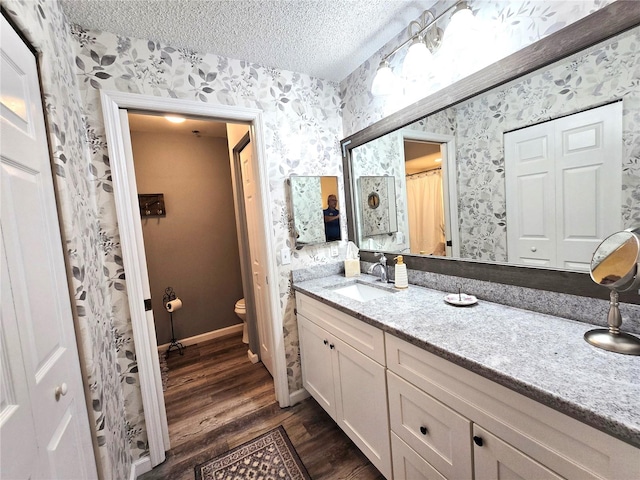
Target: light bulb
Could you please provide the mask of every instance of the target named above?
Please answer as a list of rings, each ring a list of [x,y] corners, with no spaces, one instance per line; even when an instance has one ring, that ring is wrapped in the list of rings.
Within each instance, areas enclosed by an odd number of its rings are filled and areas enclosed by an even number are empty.
[[[387,61],[383,60],[380,64],[373,81],[371,90],[373,95],[380,96],[385,96],[393,94],[397,86],[396,78],[391,69]]]
[[[478,30],[478,26],[474,15],[465,2],[460,5],[460,8],[454,12],[448,25],[445,30],[443,41],[444,45],[455,50],[466,46],[466,39],[469,38],[473,41],[474,32]]]
[[[186,119],[185,118],[172,115],[165,115],[165,120],[166,118],[169,122],[179,124],[179,123],[183,123]]]
[[[424,42],[421,36],[418,36],[413,42],[409,48],[404,60],[402,72],[403,77],[409,80],[416,79],[425,79],[429,75],[432,68],[433,56]]]

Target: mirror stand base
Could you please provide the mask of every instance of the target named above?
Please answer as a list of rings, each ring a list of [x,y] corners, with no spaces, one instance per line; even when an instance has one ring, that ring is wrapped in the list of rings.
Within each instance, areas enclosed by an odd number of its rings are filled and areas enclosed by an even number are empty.
[[[634,336],[623,332],[613,333],[608,329],[595,329],[585,333],[584,338],[587,342],[596,347],[613,352],[631,355],[640,355],[640,338]]]

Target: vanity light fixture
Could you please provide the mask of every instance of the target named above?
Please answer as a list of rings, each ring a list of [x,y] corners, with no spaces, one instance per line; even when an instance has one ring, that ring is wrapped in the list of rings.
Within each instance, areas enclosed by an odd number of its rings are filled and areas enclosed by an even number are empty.
[[[439,48],[442,42],[449,37],[460,38],[459,32],[464,30],[469,23],[469,16],[473,21],[474,17],[466,1],[460,1],[450,7],[437,17],[429,10],[424,11],[419,20],[412,21],[408,27],[409,38],[382,58],[372,84],[371,90],[374,96],[391,95],[397,87],[398,79],[390,68],[389,59],[404,47],[410,45],[402,65],[402,76],[408,79],[425,78],[432,70],[433,57],[432,53]],[[453,11],[447,31],[443,35],[443,30],[437,27],[432,28],[440,18]],[[446,35],[453,25],[453,35]]]
[[[454,10],[452,14],[451,19],[444,35],[443,42],[447,42],[450,43],[454,38],[458,38],[466,32],[475,28],[475,18],[467,3],[468,2],[459,2],[454,6]]]
[[[388,60],[382,60],[377,71],[372,84],[372,94],[378,96],[382,96],[391,95],[394,91],[397,85],[397,79],[391,69]]]
[[[183,117],[181,117],[173,115],[164,115],[165,119],[172,123],[178,124],[183,123],[186,119]]]

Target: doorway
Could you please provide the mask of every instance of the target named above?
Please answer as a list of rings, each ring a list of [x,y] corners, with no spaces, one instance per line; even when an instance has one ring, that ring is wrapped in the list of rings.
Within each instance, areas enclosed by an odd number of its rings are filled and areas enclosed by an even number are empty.
[[[258,224],[254,227],[261,240],[266,288],[264,294],[265,307],[269,315],[269,328],[274,340],[273,351],[273,374],[276,397],[280,406],[284,407],[290,404],[287,382],[284,346],[281,340],[283,334],[278,292],[277,268],[270,235],[265,234],[265,226],[270,224],[271,213],[265,201],[269,194],[265,157],[262,111],[248,108],[206,104],[200,102],[102,90],[101,100],[112,170],[117,215],[123,253],[123,261],[127,274],[127,286],[132,325],[137,349],[141,388],[150,452],[150,468],[162,462],[169,447],[167,425],[155,336],[153,330],[153,311],[145,309],[145,299],[151,298],[141,232],[139,208],[136,191],[132,160],[128,154],[131,148],[126,109],[194,116],[232,123],[248,123],[253,145],[251,165],[256,171],[255,181],[256,187],[255,206],[260,214],[255,217]]]
[[[443,191],[442,166],[442,151],[441,144],[432,142],[404,139],[406,181],[407,189],[407,210],[409,226],[410,253],[423,255],[446,256],[446,238]]]
[[[177,395],[166,396],[165,383],[173,384],[185,366],[196,367],[201,364],[195,362],[218,345],[234,345],[234,349],[242,348],[241,332],[244,325],[234,308],[241,298],[250,307],[254,304],[253,285],[244,284],[240,263],[251,266],[251,254],[246,215],[235,216],[236,211],[246,212],[242,174],[236,177],[239,185],[233,185],[232,172],[236,166],[240,169],[239,159],[229,157],[234,136],[227,131],[246,131],[244,147],[249,147],[248,125],[232,124],[206,119],[160,115],[156,113],[128,111],[128,117],[145,252],[150,286],[156,336],[165,391],[165,402],[168,412],[184,411],[189,405],[211,403],[209,386],[196,387],[205,377],[224,385],[234,381],[235,369],[225,370],[216,367],[212,375],[210,362],[203,362],[204,371],[193,372],[190,396]],[[247,335],[254,346],[244,346],[250,360],[258,353],[268,371],[271,366],[268,348],[262,348],[265,331],[256,336],[251,328]],[[167,418],[172,449],[187,435],[189,422],[179,427],[175,418]],[[180,306],[169,313],[165,305],[167,288],[180,299]],[[253,307],[246,309],[248,322],[253,327],[256,319]],[[245,395],[241,382],[236,388],[238,402]],[[204,427],[193,425],[199,431]]]
[[[408,241],[409,249],[412,254],[456,257],[460,255],[458,220],[455,145],[455,140],[453,136],[409,130],[402,130],[402,153],[404,157],[408,228]]]
[[[171,342],[178,342],[185,347],[234,332],[243,326],[235,310],[236,303],[244,298],[250,305],[254,298],[241,277],[240,258],[248,255],[248,236],[238,236],[238,229],[245,224],[244,217],[236,219],[226,123],[204,119],[181,117],[167,117],[153,113],[129,111],[128,115],[141,220],[157,342],[160,350],[175,349]],[[164,295],[169,287],[182,303],[177,311],[166,312]],[[258,343],[250,330],[247,336],[251,338],[254,352]],[[250,312],[249,323],[253,323],[255,316]],[[249,127],[235,124],[236,128]]]

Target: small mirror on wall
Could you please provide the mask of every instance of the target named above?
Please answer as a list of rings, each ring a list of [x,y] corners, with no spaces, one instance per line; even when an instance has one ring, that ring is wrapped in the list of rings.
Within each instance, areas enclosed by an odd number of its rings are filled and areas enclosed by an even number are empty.
[[[358,179],[360,187],[360,213],[362,221],[362,232],[364,237],[369,237],[377,235],[394,233],[398,230],[396,208],[395,177],[391,176],[363,176]]]
[[[338,179],[334,176],[291,176],[289,180],[290,188],[294,232],[297,248],[305,246],[341,240],[340,215],[340,209],[338,203]]]

